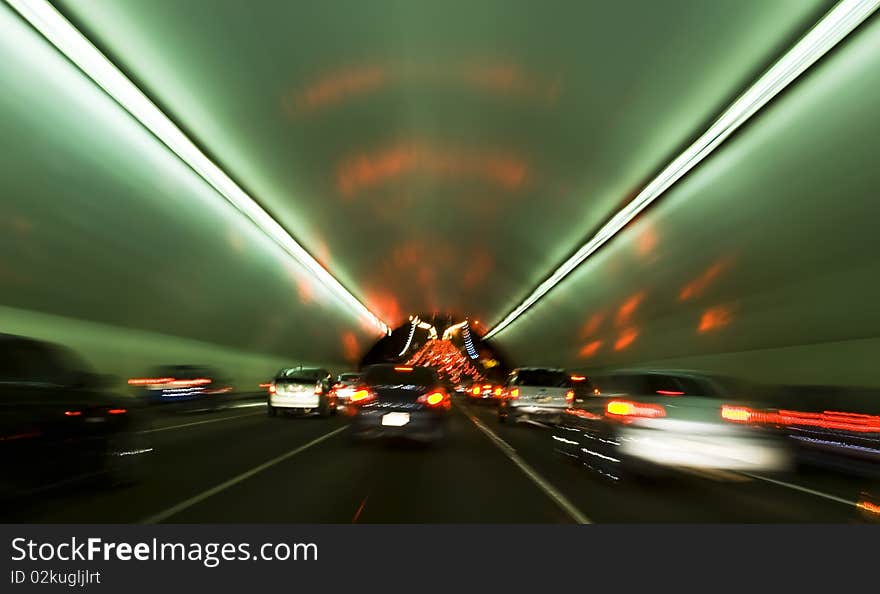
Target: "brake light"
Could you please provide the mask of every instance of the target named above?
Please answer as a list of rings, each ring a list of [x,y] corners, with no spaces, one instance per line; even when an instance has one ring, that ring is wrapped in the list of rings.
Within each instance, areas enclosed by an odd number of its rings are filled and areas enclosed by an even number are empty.
[[[481,391],[480,387],[479,386],[475,386],[471,391],[473,395],[480,395]]]
[[[500,387],[496,387],[494,391],[494,395],[497,396],[501,396],[502,394],[502,388]]]
[[[721,414],[722,418],[728,421],[735,422],[742,422],[746,423],[750,421],[755,411],[747,407],[723,405],[722,407]]]
[[[314,392],[315,395],[319,395],[323,394],[323,386],[321,383],[317,383],[315,387]]]
[[[656,393],[660,395],[677,396],[681,395],[685,395],[685,392],[681,391],[665,390],[657,390]]]
[[[271,385],[270,383],[268,390],[270,394],[275,395],[277,392],[277,388],[275,384],[273,382]]]
[[[418,402],[425,404],[430,407],[438,407],[444,405],[448,405],[447,395],[441,391],[435,391],[428,394],[424,394],[418,398]]]
[[[653,418],[666,417],[665,409],[662,405],[641,403],[630,401],[613,400],[606,405],[606,415],[613,417],[632,417]]]
[[[127,413],[127,410],[123,408],[113,408],[108,410],[108,414],[112,415],[116,415],[123,414]]]
[[[577,382],[581,382],[586,380],[586,376],[577,375],[574,375],[570,376],[571,381]]]
[[[69,417],[80,416],[82,415],[82,411],[73,410],[69,410],[64,412],[64,415]]]
[[[396,371],[405,372],[409,372],[413,371],[413,367],[409,366],[397,366],[393,368]]]
[[[565,395],[565,399],[567,403],[570,403],[574,401],[575,395],[575,394],[573,390],[568,390]]]
[[[515,399],[519,397],[520,392],[518,388],[513,388],[515,389],[510,390],[509,394],[511,398]]]
[[[136,386],[145,385],[163,384],[173,382],[175,378],[167,377],[161,378],[134,378],[128,379],[127,384]]]
[[[354,391],[350,397],[350,403],[364,403],[375,399],[375,395],[369,389],[365,388],[360,388]]]

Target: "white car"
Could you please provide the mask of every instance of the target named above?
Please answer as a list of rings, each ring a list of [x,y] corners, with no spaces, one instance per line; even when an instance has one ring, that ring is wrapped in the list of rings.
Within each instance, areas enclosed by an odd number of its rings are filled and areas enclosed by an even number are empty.
[[[338,406],[349,406],[351,397],[361,385],[363,381],[361,374],[354,372],[346,372],[339,375],[336,383],[331,389],[338,401]]]
[[[326,369],[316,368],[300,368],[281,369],[269,387],[269,395],[267,405],[267,415],[276,416],[279,411],[309,415],[316,414],[323,416],[328,416],[337,412],[337,397],[331,389],[332,383],[332,375]]]
[[[532,367],[516,368],[510,373],[503,388],[503,398],[499,406],[499,422],[514,422],[522,420],[544,420],[558,421],[574,398],[574,387],[570,377],[566,371],[559,369]]]

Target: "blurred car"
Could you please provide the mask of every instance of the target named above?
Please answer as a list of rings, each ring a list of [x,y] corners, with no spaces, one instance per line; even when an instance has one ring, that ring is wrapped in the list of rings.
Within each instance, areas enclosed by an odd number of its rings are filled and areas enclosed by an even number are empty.
[[[496,404],[503,399],[504,392],[504,388],[500,383],[484,382],[474,382],[471,387],[466,393],[468,401],[476,403],[480,402]]]
[[[333,384],[333,376],[328,370],[321,368],[286,368],[279,371],[270,386],[267,404],[267,415],[276,416],[278,412],[297,413],[303,415],[318,415],[324,417],[337,413],[338,398],[331,389]]]
[[[348,406],[351,396],[362,381],[360,373],[352,372],[340,374],[337,379],[331,390],[336,396],[338,406]]]
[[[72,351],[54,344],[12,335],[0,334],[0,477],[0,497],[6,498],[68,484],[73,481],[96,478],[112,484],[133,482],[139,478],[151,449],[145,436],[136,432],[139,420],[128,399],[113,395],[107,389],[111,379],[95,373]]]
[[[725,413],[751,400],[749,387],[734,380],[695,372],[666,370],[626,370],[592,378],[599,394],[575,399],[553,432],[554,448],[607,477],[618,479],[628,476],[659,476],[670,470],[683,468],[707,470],[744,471],[776,471],[789,469],[791,455],[781,436],[774,430],[730,422]]]
[[[560,369],[533,367],[522,367],[514,370],[510,373],[502,390],[503,398],[499,404],[498,416],[500,422],[516,422],[522,420],[541,420],[558,421],[574,398],[573,386],[568,373]]]
[[[770,427],[782,432],[792,444],[799,464],[875,479],[880,478],[880,390],[873,388],[841,386],[794,385],[792,386],[770,386],[763,400],[773,405],[761,407],[754,406],[728,407],[724,414],[730,421],[746,425]]]
[[[222,396],[233,391],[233,385],[217,371],[207,366],[193,365],[165,365],[153,369],[146,377],[132,378],[128,380],[136,395],[149,405],[161,405],[170,410],[190,411],[200,409],[217,409],[223,404]]]
[[[451,399],[435,371],[428,367],[392,365],[374,365],[364,370],[363,383],[351,398],[356,410],[350,429],[352,438],[359,439],[390,437],[402,437],[425,442],[441,440],[446,434],[446,426],[451,406]]]

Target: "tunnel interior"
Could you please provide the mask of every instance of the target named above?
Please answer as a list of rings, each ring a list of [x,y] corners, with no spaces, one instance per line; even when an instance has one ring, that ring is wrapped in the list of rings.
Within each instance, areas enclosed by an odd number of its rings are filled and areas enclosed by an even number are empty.
[[[70,347],[115,391],[132,399],[131,387],[164,366],[187,364],[217,370],[232,391],[263,396],[280,369],[317,368],[335,377],[379,364],[435,367],[450,392],[484,382],[500,389],[518,368],[558,369],[572,379],[669,370],[741,380],[760,387],[779,410],[815,413],[814,426],[852,429],[831,414],[865,415],[868,430],[877,432],[880,345],[880,235],[877,231],[880,133],[880,23],[871,0],[754,0],[724,3],[684,0],[632,3],[552,3],[536,13],[534,1],[512,0],[350,4],[242,3],[237,0],[0,1],[0,193],[0,334]]]

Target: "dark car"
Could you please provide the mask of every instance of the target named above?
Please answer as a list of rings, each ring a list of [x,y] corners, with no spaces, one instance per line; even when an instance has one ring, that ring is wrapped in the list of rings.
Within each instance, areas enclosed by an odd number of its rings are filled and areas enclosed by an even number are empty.
[[[336,393],[332,388],[334,383],[332,374],[328,370],[321,368],[298,368],[286,368],[279,371],[270,386],[267,404],[267,412],[269,416],[276,416],[279,411],[304,415],[311,415],[328,416],[337,412],[338,400]]]
[[[729,379],[696,372],[671,370],[624,370],[592,378],[597,394],[575,398],[552,433],[555,449],[607,477],[618,479],[628,476],[657,476],[681,469],[722,471],[766,471],[787,470],[791,462],[791,452],[777,431],[766,427],[746,426],[731,419],[731,412],[746,408],[745,403],[755,404],[754,391],[745,384]]]
[[[351,427],[351,437],[360,438],[403,437],[424,442],[440,440],[445,437],[451,402],[450,396],[434,370],[428,367],[412,366],[374,365],[364,371],[364,382],[350,399],[356,408]]]
[[[201,409],[213,410],[220,407],[224,401],[222,396],[233,391],[233,387],[229,380],[225,378],[216,370],[204,365],[165,365],[154,369],[144,377],[132,378],[127,381],[137,396],[149,405],[162,405],[167,409],[191,411]]]
[[[85,479],[101,479],[111,484],[131,482],[139,476],[140,466],[151,450],[143,435],[137,432],[136,413],[126,399],[109,394],[104,386],[109,383],[108,379],[95,373],[70,350],[53,344],[22,337],[0,334],[0,478],[0,497],[5,498],[58,486]]]

